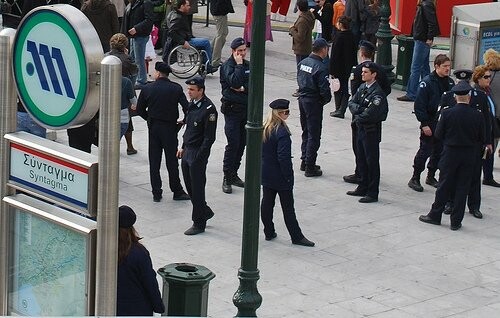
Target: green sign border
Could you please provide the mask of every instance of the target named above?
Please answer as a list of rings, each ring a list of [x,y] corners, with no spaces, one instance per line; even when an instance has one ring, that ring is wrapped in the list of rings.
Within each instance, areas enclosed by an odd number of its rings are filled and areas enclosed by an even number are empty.
[[[72,25],[60,13],[50,10],[45,9],[39,10],[28,16],[25,19],[19,27],[14,43],[13,58],[13,71],[18,90],[19,96],[28,111],[40,122],[52,127],[61,127],[69,124],[75,119],[84,107],[88,88],[87,69],[87,65],[84,51],[78,35]],[[57,116],[48,115],[38,106],[36,101],[33,101],[25,85],[23,76],[22,51],[28,35],[32,29],[40,23],[51,23],[56,25],[66,32],[70,39],[79,57],[78,61],[80,72],[80,85],[74,102],[70,109],[64,114]]]

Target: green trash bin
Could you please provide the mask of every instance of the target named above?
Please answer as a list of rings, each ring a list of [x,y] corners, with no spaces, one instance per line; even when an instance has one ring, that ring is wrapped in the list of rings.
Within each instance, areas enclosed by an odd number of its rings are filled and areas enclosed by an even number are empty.
[[[208,301],[208,292],[209,282],[215,277],[214,273],[204,266],[186,263],[172,263],[163,267],[158,270],[159,275],[163,278],[163,300],[166,309],[164,315],[169,316],[182,316],[203,317],[207,317]]]
[[[402,90],[406,90],[410,74],[411,68],[411,64],[413,55],[414,41],[412,37],[404,36],[405,35],[400,35],[395,38],[398,40],[398,52],[397,59],[396,78],[393,86],[398,89]]]

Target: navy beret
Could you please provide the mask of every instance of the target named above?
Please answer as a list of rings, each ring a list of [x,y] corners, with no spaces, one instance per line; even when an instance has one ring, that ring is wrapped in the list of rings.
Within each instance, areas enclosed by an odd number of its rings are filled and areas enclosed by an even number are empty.
[[[171,73],[171,69],[169,65],[167,63],[159,61],[155,63],[155,70],[156,70],[163,74],[168,75]]]
[[[327,41],[323,38],[317,38],[313,43],[313,50],[317,50],[322,48],[327,47],[329,46]]]
[[[204,79],[200,76],[196,76],[196,77],[190,79],[185,82],[186,84],[191,85],[195,85],[199,87],[200,88],[205,88],[205,83]]]
[[[231,42],[231,49],[233,49],[233,50],[238,48],[239,46],[246,45],[246,43],[244,39],[240,37],[236,38]]]
[[[368,50],[372,52],[374,52],[376,48],[375,47],[370,41],[362,40],[361,42],[360,40],[359,46],[360,48],[363,47]]]
[[[472,89],[471,85],[469,84],[467,80],[461,80],[450,90],[456,95],[467,95]]]
[[[129,206],[123,205],[119,207],[119,227],[122,228],[130,228],[135,224],[136,220],[136,215],[134,211]]]
[[[472,78],[473,72],[472,70],[464,69],[460,69],[462,70],[457,70],[453,72],[453,73],[458,80],[469,80]]]
[[[289,107],[290,101],[285,99],[276,99],[269,104],[269,107],[273,109],[289,109]]]

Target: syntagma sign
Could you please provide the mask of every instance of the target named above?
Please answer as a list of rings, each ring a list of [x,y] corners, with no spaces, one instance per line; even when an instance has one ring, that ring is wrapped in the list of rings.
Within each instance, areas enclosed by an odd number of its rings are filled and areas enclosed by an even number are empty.
[[[4,136],[10,143],[10,171],[8,184],[16,188],[53,202],[61,204],[78,212],[84,213],[90,216],[95,216],[96,208],[96,202],[95,183],[97,179],[97,157],[90,154],[84,154],[67,146],[23,132],[17,132]]]

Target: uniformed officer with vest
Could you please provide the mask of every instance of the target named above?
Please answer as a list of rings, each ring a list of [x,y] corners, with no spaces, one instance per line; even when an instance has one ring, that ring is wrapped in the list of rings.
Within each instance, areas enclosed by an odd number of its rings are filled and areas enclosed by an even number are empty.
[[[323,116],[323,106],[331,101],[332,96],[328,78],[328,69],[323,60],[328,54],[328,43],[322,37],[314,41],[312,52],[309,56],[301,61],[298,66],[298,72],[297,76],[299,99],[300,121],[302,130],[301,161],[300,171],[305,171],[305,177],[314,177],[323,175],[320,167],[316,165],[317,153],[320,146],[320,142]]]
[[[481,219],[483,216],[480,211],[481,197],[481,179],[482,161],[481,159],[485,146],[492,144],[491,135],[491,122],[489,116],[489,107],[487,95],[483,92],[474,88],[470,92],[471,97],[469,105],[480,112],[484,116],[486,145],[479,145],[477,151],[476,150],[477,159],[469,192],[467,198],[467,203],[470,213],[475,217]],[[441,108],[444,109],[455,106],[457,102],[456,101],[453,92],[449,91],[443,94],[441,101]],[[454,71],[455,76],[458,80],[470,82],[473,72],[472,70],[463,69]],[[451,214],[453,202],[451,200],[445,209],[444,214]]]
[[[182,147],[177,153],[177,157],[182,159],[181,165],[184,181],[193,206],[192,215],[193,225],[183,233],[189,235],[195,235],[205,231],[206,221],[213,217],[214,213],[207,204],[205,196],[206,174],[206,168],[212,145],[216,138],[216,131],[218,114],[216,108],[212,102],[205,94],[205,86],[204,79],[200,77],[196,77],[186,81],[188,95],[191,99],[184,122],[186,127],[184,134]]]
[[[452,193],[454,193],[454,206],[450,218],[450,229],[455,231],[461,228],[464,215],[466,197],[469,190],[477,158],[477,146],[485,143],[485,135],[484,120],[481,112],[474,108],[469,106],[470,100],[470,93],[472,88],[468,82],[462,80],[450,90],[454,93],[457,103],[455,107],[443,109],[434,134],[443,143],[443,150],[439,164],[440,173],[438,187],[435,194],[435,200],[428,215],[420,215],[419,220],[425,223],[440,225],[444,208]]]
[[[162,182],[160,174],[160,168],[163,152],[165,153],[165,157],[169,178],[169,186],[172,192],[174,200],[189,200],[189,197],[182,187],[179,176],[178,162],[176,155],[178,144],[177,133],[178,133],[179,103],[185,113],[187,109],[188,102],[181,86],[169,80],[168,77],[171,71],[170,67],[164,62],[157,62],[155,65],[155,81],[144,86],[139,96],[137,104],[137,112],[143,119],[147,120],[148,126],[148,131],[149,147],[148,152],[150,171],[150,177],[154,202],[160,202],[162,198]]]
[[[348,191],[347,194],[353,196],[361,196],[358,202],[365,203],[377,202],[378,200],[380,177],[380,149],[379,145],[381,140],[382,126],[382,121],[386,120],[388,112],[388,105],[386,95],[377,80],[378,72],[381,68],[373,62],[366,62],[362,68],[362,78],[364,82],[359,88],[354,96],[349,103],[349,108],[353,116],[353,121],[357,127],[357,140],[356,144],[357,150],[356,163],[361,177],[357,188],[353,191]]]

